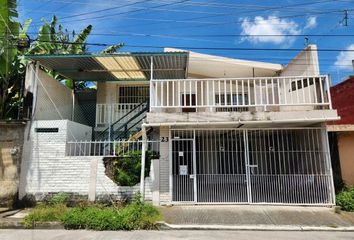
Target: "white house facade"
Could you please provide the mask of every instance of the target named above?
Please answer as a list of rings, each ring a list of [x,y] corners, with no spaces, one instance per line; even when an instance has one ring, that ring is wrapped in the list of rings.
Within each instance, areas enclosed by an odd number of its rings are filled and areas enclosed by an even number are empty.
[[[48,56],[28,56],[33,61],[27,66],[26,87],[28,92],[33,95],[32,117],[25,140],[28,154],[24,153],[20,189],[20,195],[32,194],[37,195],[62,191],[86,195],[92,200],[104,195],[126,196],[140,190],[145,198],[157,205],[170,204],[270,204],[330,206],[335,204],[332,170],[325,124],[338,118],[336,110],[332,109],[329,91],[330,81],[329,76],[320,74],[316,45],[309,45],[287,65],[226,58],[175,49],[167,49],[160,53],[122,53],[110,55]],[[149,150],[157,151],[160,157],[152,161],[149,177],[142,171],[140,185],[133,187],[116,186],[105,174],[103,158],[117,155],[117,145],[141,150],[143,167],[145,163],[145,152]],[[43,71],[43,67],[74,81],[74,90],[70,90]],[[96,90],[81,90],[78,85],[87,82],[96,84]]]

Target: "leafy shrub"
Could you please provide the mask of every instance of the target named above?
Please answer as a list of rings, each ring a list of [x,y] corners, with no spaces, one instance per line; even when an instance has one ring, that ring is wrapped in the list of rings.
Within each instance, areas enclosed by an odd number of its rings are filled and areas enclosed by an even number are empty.
[[[46,222],[61,221],[64,215],[67,213],[68,209],[64,204],[60,204],[52,205],[52,206],[41,204],[43,205],[37,205],[30,213],[30,214],[25,217],[24,222],[25,226],[27,227],[31,227],[37,223],[40,222]]]
[[[61,204],[66,205],[70,199],[71,195],[68,193],[67,193],[62,192],[58,193],[54,195],[50,198],[49,203],[50,205],[54,205]]]
[[[156,208],[149,204],[140,201],[140,197],[138,194],[133,202],[125,207],[119,208],[96,206],[91,206],[83,208],[73,208],[65,214],[64,218],[62,219],[65,227],[71,229],[82,229],[105,230],[126,230],[149,229],[155,228],[157,222],[160,218],[160,213]]]
[[[112,161],[114,180],[118,185],[123,186],[134,186],[140,182],[141,166],[141,151],[130,151],[122,155],[118,156],[110,161]],[[150,164],[152,159],[159,158],[158,153],[151,151],[147,151],[145,161],[145,176],[149,175]]]
[[[354,213],[354,187],[350,189],[346,189],[339,193],[336,197],[336,201],[337,205],[341,207],[342,210],[347,211],[353,211]]]

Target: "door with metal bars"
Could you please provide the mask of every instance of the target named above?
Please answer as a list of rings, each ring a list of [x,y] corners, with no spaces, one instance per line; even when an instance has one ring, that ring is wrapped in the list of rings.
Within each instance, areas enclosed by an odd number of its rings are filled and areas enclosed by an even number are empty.
[[[333,183],[327,142],[325,130],[320,128],[292,129],[225,129],[171,130],[172,142],[172,201],[177,202],[212,203],[255,203],[317,205],[332,205],[334,201]]]
[[[177,138],[172,140],[172,167],[173,189],[172,200],[175,202],[196,202],[195,193],[195,158],[194,143],[194,139],[182,138]]]

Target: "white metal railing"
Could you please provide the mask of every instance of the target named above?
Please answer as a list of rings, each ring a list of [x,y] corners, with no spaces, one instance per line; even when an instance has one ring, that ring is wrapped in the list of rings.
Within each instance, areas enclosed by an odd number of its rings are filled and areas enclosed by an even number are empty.
[[[67,142],[66,147],[66,156],[124,156],[127,152],[134,151],[141,151],[142,147],[142,141],[131,141],[124,140],[120,141],[73,141]],[[159,152],[159,141],[155,140],[147,140],[147,150],[152,151]]]
[[[210,108],[216,111],[236,111],[241,108],[256,107],[270,107],[293,106],[309,106],[314,109],[319,108],[331,108],[331,99],[328,91],[329,87],[328,76],[322,75],[320,76],[302,76],[280,77],[233,78],[207,79],[183,79],[161,80],[153,79],[150,83],[150,101],[151,111],[155,111],[159,109],[194,109],[200,112],[200,108]]]
[[[106,104],[97,104],[96,107],[96,126],[104,125],[104,126],[108,124],[113,123],[121,118],[130,112],[131,112],[127,117],[126,115],[127,120],[132,116],[139,112],[144,108],[146,107],[146,104],[141,104],[138,108],[134,109],[136,107],[141,103],[114,103],[110,104],[108,103]],[[124,118],[122,122],[126,122]]]

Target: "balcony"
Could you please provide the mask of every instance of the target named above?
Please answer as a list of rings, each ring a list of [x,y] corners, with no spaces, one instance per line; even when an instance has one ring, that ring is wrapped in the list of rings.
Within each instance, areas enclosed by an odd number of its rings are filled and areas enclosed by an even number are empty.
[[[103,127],[104,128],[115,122],[119,120],[123,123],[127,121],[136,114],[138,113],[147,106],[147,103],[140,103],[142,104],[136,103],[107,103],[105,104],[97,104],[96,107],[96,127]]]
[[[152,80],[150,85],[151,89],[151,96],[150,101],[151,111],[164,112],[187,112],[210,111],[249,111],[253,109],[262,110],[280,111],[285,109],[289,106],[291,110],[302,109],[322,109],[331,109],[331,104],[329,96],[325,93],[329,85],[327,76],[300,76],[298,77],[246,78],[220,79],[184,79],[162,80]]]
[[[150,113],[148,113],[148,122],[182,122],[205,121],[207,122],[249,120],[270,120],[279,118],[284,119],[337,119],[336,111],[332,110],[330,96],[327,90],[329,87],[329,80],[327,75],[319,76],[262,77],[252,78],[202,79],[193,79],[151,80],[150,85]]]

